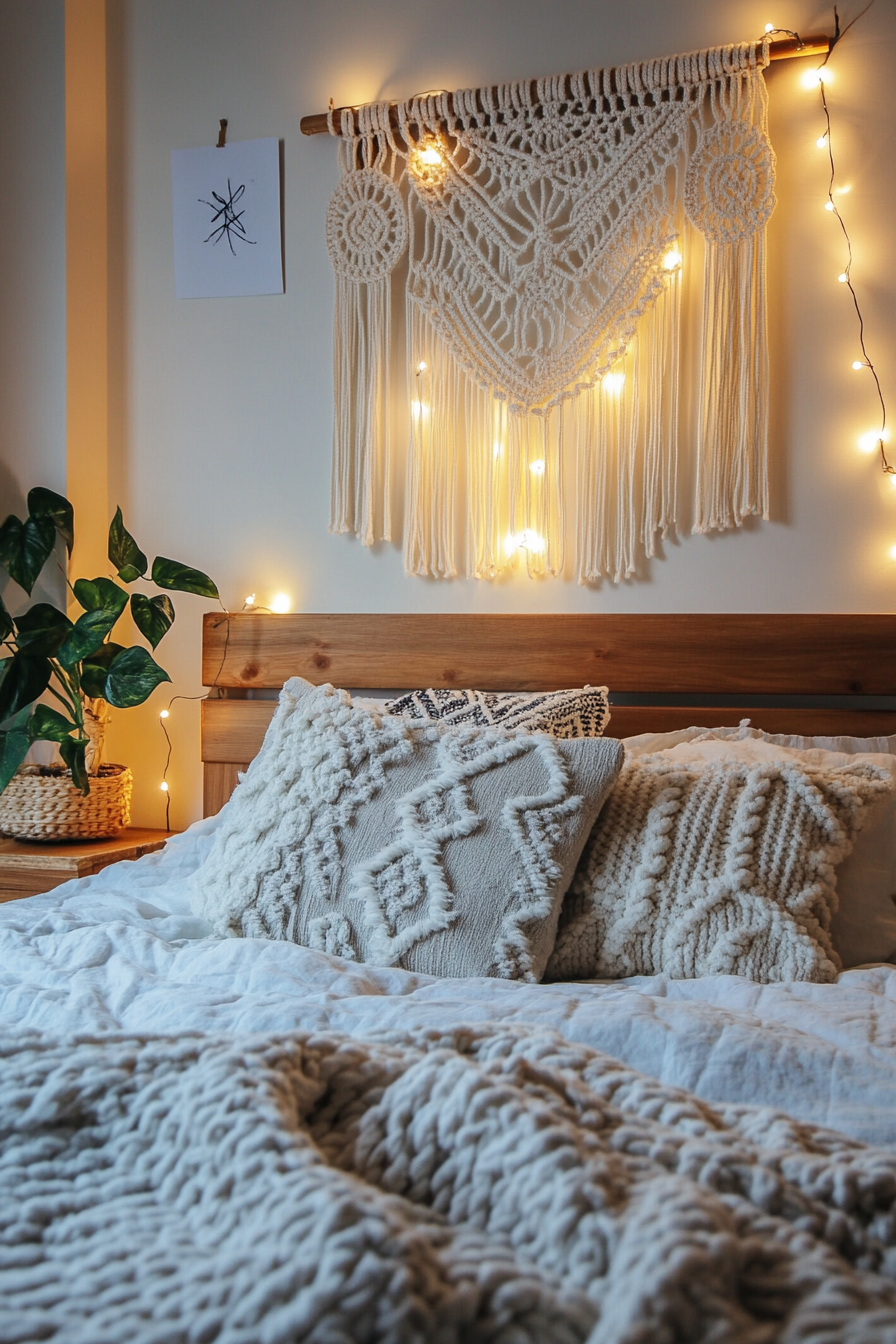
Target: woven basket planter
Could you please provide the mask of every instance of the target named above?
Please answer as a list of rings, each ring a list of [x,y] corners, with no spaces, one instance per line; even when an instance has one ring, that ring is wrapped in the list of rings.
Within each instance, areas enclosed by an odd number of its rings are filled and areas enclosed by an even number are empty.
[[[53,841],[97,839],[111,837],[129,823],[133,778],[129,768],[118,765],[105,765],[97,775],[90,778],[90,793],[85,797],[72,784],[69,772],[58,767],[25,766],[20,769],[0,796],[0,833],[24,840]]]

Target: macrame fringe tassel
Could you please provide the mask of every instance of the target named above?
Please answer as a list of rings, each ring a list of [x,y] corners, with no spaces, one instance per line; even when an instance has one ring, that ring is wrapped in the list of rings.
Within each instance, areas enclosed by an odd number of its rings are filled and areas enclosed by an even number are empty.
[[[560,574],[563,568],[566,540],[563,501],[563,416],[559,406],[546,414],[511,411],[505,402],[475,383],[453,358],[421,309],[411,301],[408,308],[411,445],[408,469],[405,569],[409,574],[448,578],[463,570],[477,578],[494,578],[524,558],[529,575]],[[458,524],[459,499],[468,501],[462,536]]]
[[[583,585],[609,577],[615,582],[635,576],[641,555],[654,556],[658,534],[663,538],[675,533],[677,525],[678,394],[680,302],[680,281],[678,273],[669,278],[655,304],[643,315],[633,342],[614,368],[591,389],[580,393],[573,403],[578,483],[577,550],[577,582]]]
[[[694,533],[702,533],[736,527],[750,514],[768,518],[768,389],[769,367],[766,315],[766,260],[765,229],[728,244],[708,242],[704,274],[702,375],[697,450],[697,482]]]
[[[390,278],[360,284],[337,275],[334,333],[334,368],[335,402],[330,531],[334,533],[353,533],[366,545],[391,538],[389,463],[389,383],[391,315]]]

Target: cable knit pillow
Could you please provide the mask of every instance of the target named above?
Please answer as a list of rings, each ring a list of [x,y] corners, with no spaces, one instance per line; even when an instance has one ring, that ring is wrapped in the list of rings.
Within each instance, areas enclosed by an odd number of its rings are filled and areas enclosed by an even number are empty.
[[[674,978],[736,973],[757,981],[834,980],[841,964],[829,937],[834,900],[834,866],[848,854],[870,804],[893,789],[893,777],[884,768],[864,762],[825,770],[785,761],[764,762],[675,760],[661,753],[628,760],[585,850],[563,907],[556,944],[546,973],[549,980],[664,973]]]
[[[194,910],[212,922],[218,934],[286,939],[344,957],[441,976],[493,976],[532,980],[541,978],[553,943],[561,900],[600,807],[618,775],[624,749],[614,740],[557,741],[545,735],[471,727],[421,726],[354,707],[345,692],[292,679],[286,685],[261,750],[235,793],[209,854],[194,878]]]
[[[896,962],[896,791],[875,803],[850,853],[836,871],[836,902],[831,921],[831,939],[845,969],[866,963]],[[663,734],[643,734],[625,741],[627,759],[660,751],[677,759],[727,754],[746,760],[787,759],[810,766],[839,766],[861,761],[881,766],[896,775],[896,736],[863,738],[772,735],[751,727],[748,719],[737,727],[708,729],[694,728]]]
[[[386,703],[386,713],[418,720],[431,720],[455,724],[466,723],[546,733],[560,740],[601,736],[610,721],[607,687],[587,687],[582,688],[530,693],[487,692],[478,690],[432,689],[413,691]]]

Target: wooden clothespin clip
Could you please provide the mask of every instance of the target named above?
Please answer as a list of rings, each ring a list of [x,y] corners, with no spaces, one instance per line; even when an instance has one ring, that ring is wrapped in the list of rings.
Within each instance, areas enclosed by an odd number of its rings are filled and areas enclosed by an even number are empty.
[[[225,147],[226,133],[228,123],[226,118],[219,119],[219,133],[216,147],[221,148]]]

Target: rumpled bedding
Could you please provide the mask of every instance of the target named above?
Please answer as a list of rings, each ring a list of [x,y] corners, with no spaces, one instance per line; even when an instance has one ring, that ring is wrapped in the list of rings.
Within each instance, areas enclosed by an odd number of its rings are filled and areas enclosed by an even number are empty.
[[[0,905],[0,1027],[30,1027],[45,1032],[133,1033],[330,1031],[359,1036],[372,1031],[510,1025],[553,1029],[570,1041],[587,1045],[667,1084],[687,1089],[707,1101],[771,1105],[804,1122],[828,1126],[867,1143],[896,1144],[896,967],[881,966],[844,972],[833,986],[807,983],[761,985],[731,976],[675,982],[659,975],[609,983],[527,984],[490,979],[442,980],[342,961],[286,942],[210,938],[208,926],[190,913],[189,876],[206,853],[218,819],[208,819],[170,841],[165,850],[133,863],[121,863],[42,896]]]
[[[172,840],[164,851],[0,909],[0,1338],[7,1344],[50,1338],[60,1344],[326,1341],[642,1344],[664,1339],[749,1344],[896,1344],[896,968],[880,966],[846,972],[836,984],[755,984],[737,977],[536,985],[487,979],[445,980],[354,964],[284,942],[216,938],[190,910],[190,880],[218,823],[213,819]]]

